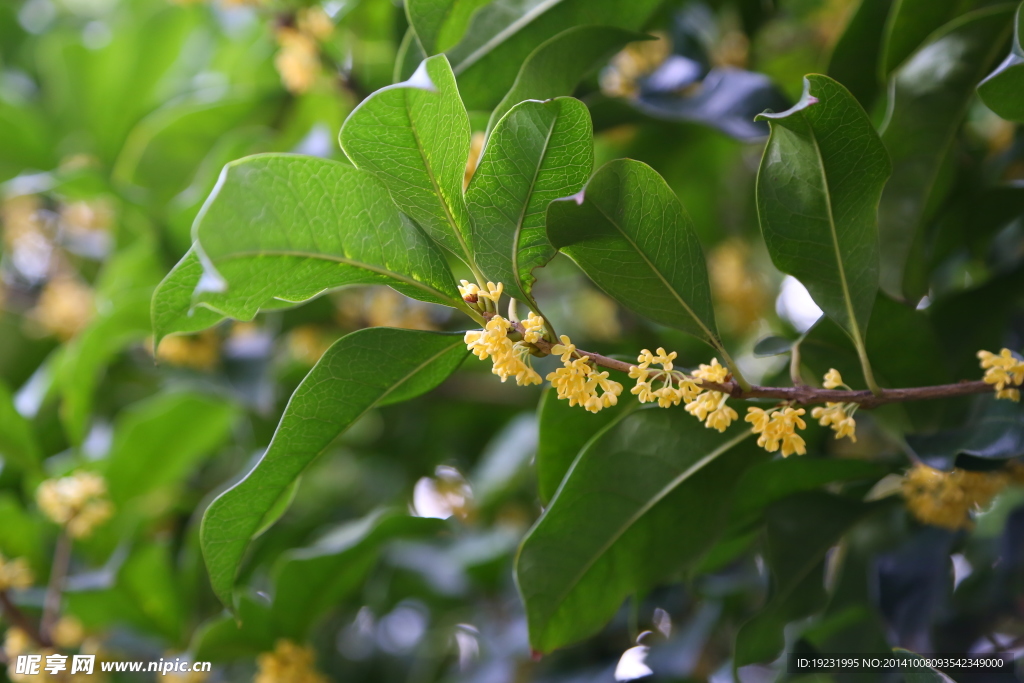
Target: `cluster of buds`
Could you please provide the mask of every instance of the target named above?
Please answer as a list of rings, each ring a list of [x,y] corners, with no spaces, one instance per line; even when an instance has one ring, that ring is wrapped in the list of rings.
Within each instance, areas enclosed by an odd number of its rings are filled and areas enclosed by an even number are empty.
[[[283,83],[290,92],[300,94],[308,91],[315,83],[321,67],[319,41],[325,40],[333,33],[334,27],[333,22],[322,8],[315,6],[300,10],[296,17],[295,25],[282,27],[277,30],[276,38],[280,48],[274,61]]]
[[[26,558],[18,558],[11,560],[6,559],[0,553],[0,591],[5,591],[11,589],[25,589],[29,588],[34,584],[35,578]]]
[[[504,290],[503,282],[496,284],[492,282],[487,282],[485,288],[482,288],[478,285],[462,279],[458,288],[463,300],[477,310],[484,311],[496,311],[499,302]]]
[[[958,469],[946,472],[921,464],[917,464],[905,473],[902,485],[902,492],[908,508],[915,518],[924,523],[954,530],[972,527],[970,513],[980,511],[989,505],[997,494],[1008,484],[1010,479],[1005,472],[981,472]]]
[[[993,385],[996,391],[996,397],[1000,399],[1007,399],[1017,402],[1021,399],[1019,386],[1024,382],[1024,362],[1013,354],[1008,348],[1003,348],[998,355],[982,349],[977,353],[981,368],[986,370],[983,379],[986,383]]]
[[[498,315],[494,315],[488,322],[483,330],[472,330],[465,333],[464,340],[469,350],[481,360],[492,358],[493,367],[492,372],[500,377],[503,383],[510,377],[515,377],[517,384],[522,385],[538,384],[542,382],[540,375],[531,367],[531,347],[523,342],[514,342],[508,338],[508,332],[515,328],[510,322]]]
[[[41,483],[36,494],[37,502],[42,513],[54,522],[63,526],[72,538],[87,538],[94,529],[108,520],[113,514],[113,505],[107,496],[107,489],[105,481],[100,475],[88,472],[80,472],[67,477],[47,480]]]
[[[328,683],[328,679],[316,670],[315,661],[315,652],[311,647],[299,645],[289,640],[281,639],[276,642],[274,651],[261,654],[257,659],[258,671],[254,679],[254,683],[278,683],[284,681],[291,683]]]
[[[618,398],[623,388],[621,384],[610,379],[607,371],[599,372],[590,358],[580,355],[567,335],[561,335],[559,344],[551,346],[552,353],[560,355],[563,366],[548,374],[546,378],[556,390],[558,399],[568,400],[570,406],[580,405],[590,412],[595,413],[617,404]]]

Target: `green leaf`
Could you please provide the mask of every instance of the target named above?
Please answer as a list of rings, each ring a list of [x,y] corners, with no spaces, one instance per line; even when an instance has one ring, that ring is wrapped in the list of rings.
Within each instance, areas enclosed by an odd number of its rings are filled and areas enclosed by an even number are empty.
[[[201,536],[203,550],[214,591],[225,605],[230,606],[234,580],[251,537],[258,530],[265,515],[291,483],[340,434],[373,407],[412,398],[437,386],[458,367],[467,354],[461,334],[445,334],[385,328],[368,328],[343,337],[328,350],[294,392],[285,410],[273,439],[262,459],[240,482],[219,496],[209,507],[203,517]]]
[[[554,36],[572,27],[586,25],[601,25],[640,30],[661,4],[661,0],[641,0],[625,3],[620,0],[493,0],[474,15],[463,39],[447,52],[459,81],[467,107],[472,110],[490,110],[498,103],[513,84],[522,64],[537,47]]]
[[[546,210],[551,201],[579,192],[587,180],[593,168],[592,125],[587,107],[576,99],[561,97],[547,102],[529,101],[516,105],[499,123],[492,134],[466,193],[466,199],[473,223],[471,242],[477,265],[489,281],[502,282],[511,297],[532,304],[533,270],[545,265],[556,253],[548,239],[545,229]]]
[[[891,296],[916,302],[926,290],[926,274],[919,269],[924,260],[919,254],[924,226],[938,209],[948,186],[944,180],[947,159],[978,82],[987,70],[1011,29],[1012,6],[1000,5],[970,13],[951,22],[938,31],[895,72],[890,88],[889,116],[881,137],[892,159],[893,175],[882,196],[878,214],[881,249],[881,286]]]
[[[759,340],[755,345],[752,351],[755,357],[772,357],[789,353],[796,342],[787,338],[776,336],[769,336]]]
[[[469,237],[469,217],[463,194],[463,186],[470,145],[470,123],[447,58],[439,55],[425,59],[409,80],[379,90],[361,103],[345,121],[340,134],[341,147],[355,165],[379,179],[387,188],[398,207],[414,219],[432,238],[468,263],[473,262],[467,241]]]
[[[879,61],[883,45],[885,24],[894,0],[862,0],[833,49],[826,74],[844,85],[866,110],[870,111],[881,90],[881,85]]]
[[[722,351],[716,329],[705,260],[691,220],[678,199],[661,176],[646,164],[628,159],[611,161],[598,171],[579,195],[550,203],[547,216],[548,236],[554,246],[574,260],[593,281],[621,304],[661,324],[688,332]]]
[[[552,499],[573,462],[587,443],[611,425],[627,415],[635,402],[624,402],[613,408],[593,413],[569,405],[567,400],[557,400],[557,392],[549,386],[545,391],[538,405],[538,423],[539,437],[535,459],[538,482],[538,492],[541,502],[545,505]]]
[[[235,319],[249,320],[272,298],[291,303],[305,301],[329,289],[352,284],[388,284],[404,294],[427,301],[465,308],[443,255],[409,219],[398,211],[389,198],[386,189],[370,175],[339,162],[301,156],[270,154],[250,157],[228,164],[193,228],[207,272],[195,295],[199,303]]]
[[[444,520],[412,517],[394,512],[379,511],[359,520],[338,526],[311,546],[290,551],[282,557],[276,568],[274,600],[272,610],[274,628],[282,636],[305,641],[310,630],[327,611],[360,588],[377,562],[383,544],[392,539],[434,536],[448,527]]]
[[[903,669],[904,680],[908,683],[949,683],[953,680],[939,671],[931,667],[927,666],[925,657],[902,648],[893,648],[893,653],[899,656],[916,660],[920,662]]]
[[[997,69],[986,77],[978,86],[978,92],[985,104],[1002,118],[1024,124],[1024,2],[1017,9],[1014,39],[1010,53]]]
[[[978,398],[975,412],[964,426],[940,431],[932,434],[907,435],[906,440],[911,450],[934,466],[950,469],[957,464],[958,456],[962,455],[993,460],[1004,460],[1024,455],[1024,411],[1019,404],[1006,400],[998,400],[991,395]]]
[[[258,598],[247,595],[241,595],[236,616],[226,613],[222,614],[209,620],[198,627],[189,648],[194,655],[196,661],[222,662],[254,657],[261,653],[273,650],[277,639],[275,625],[272,619],[270,607],[265,602],[266,598],[262,596]]]
[[[860,502],[822,492],[806,492],[791,496],[771,505],[766,512],[767,562],[772,572],[772,590],[770,598],[761,611],[741,627],[736,640],[734,666],[739,667],[754,663],[773,661],[784,648],[783,628],[791,621],[811,615],[823,608],[827,599],[822,575],[825,554],[870,507]]]
[[[453,45],[463,36],[473,13],[491,0],[408,0],[405,4],[407,18],[427,55],[433,55],[446,50]]]
[[[225,441],[238,414],[236,408],[223,400],[194,393],[174,393],[156,396],[128,407],[117,418],[111,450],[106,462],[105,475],[113,502],[120,508],[130,501],[163,488],[178,485],[204,456],[208,455]]]
[[[890,75],[913,54],[916,49],[935,31],[954,18],[960,13],[960,6],[966,4],[951,0],[895,0],[885,26],[884,42],[879,66],[881,78],[886,81]]]
[[[542,100],[571,95],[582,78],[589,72],[628,43],[633,41],[653,39],[647,35],[616,27],[587,25],[572,27],[552,37],[537,47],[524,61],[511,88],[494,110],[489,120],[487,130],[491,131],[510,109],[518,103],[529,99]]]
[[[407,30],[399,46],[392,74],[393,83],[400,84],[410,78],[423,60],[427,57],[417,37],[414,29],[410,26]]]
[[[823,311],[849,334],[858,349],[863,349],[866,330],[878,287],[878,239],[875,219],[880,193],[891,171],[886,152],[862,107],[844,87],[826,76],[814,75],[806,77],[803,99],[789,111],[758,116],[771,124],[771,134],[758,172],[757,201],[762,233],[775,266],[800,280]]]
[[[683,411],[652,408],[633,413],[592,441],[577,459],[550,506],[525,539],[516,562],[517,581],[526,607],[531,647],[545,653],[595,634],[615,613],[626,596],[651,588],[699,559],[716,539],[728,510],[732,489],[743,470],[763,457],[748,438],[750,432],[740,422],[724,434],[709,429]]]
[[[154,337],[154,345],[158,345],[167,334],[197,332],[214,326],[225,317],[206,307],[192,307],[193,293],[201,280],[204,270],[194,245],[164,278],[154,291],[151,306],[152,325]]]
[[[5,466],[11,466],[30,473],[38,473],[40,469],[42,454],[31,425],[16,409],[13,397],[6,385],[0,380],[0,462]]]

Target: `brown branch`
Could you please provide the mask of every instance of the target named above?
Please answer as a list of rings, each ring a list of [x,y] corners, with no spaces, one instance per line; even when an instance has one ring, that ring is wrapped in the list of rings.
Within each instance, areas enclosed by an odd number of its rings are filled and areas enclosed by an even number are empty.
[[[71,546],[71,540],[66,529],[62,529],[57,539],[51,571],[50,579],[44,599],[44,607],[39,630],[42,638],[51,639],[53,630],[59,618],[60,614],[64,588],[70,564]]]
[[[4,618],[8,621],[10,625],[20,629],[39,645],[43,647],[50,647],[52,643],[49,638],[43,635],[21,609],[16,606],[11,599],[7,591],[0,591],[0,605]]]
[[[964,380],[958,383],[920,387],[884,389],[877,396],[869,390],[856,391],[823,389],[805,385],[790,387],[771,387],[752,385],[749,390],[744,390],[734,381],[719,383],[704,381],[700,385],[707,389],[726,393],[737,399],[766,398],[799,404],[811,404],[831,402],[842,403],[857,403],[863,408],[869,409],[883,404],[965,396],[992,392],[995,388],[981,380],[970,381]],[[628,374],[633,364],[577,348],[578,355],[590,358],[596,365]],[[553,344],[543,339],[534,344],[540,351],[550,354]],[[526,332],[521,324],[515,323],[515,329],[520,334]],[[484,317],[489,320],[494,314],[484,312]]]

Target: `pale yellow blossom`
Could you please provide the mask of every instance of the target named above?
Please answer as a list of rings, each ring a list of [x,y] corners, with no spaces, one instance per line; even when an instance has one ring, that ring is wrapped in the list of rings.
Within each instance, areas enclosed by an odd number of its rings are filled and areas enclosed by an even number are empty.
[[[794,454],[801,455],[806,454],[806,445],[804,439],[796,433],[796,429],[806,429],[806,424],[801,417],[807,412],[802,408],[796,409],[788,406],[783,408],[775,408],[768,411],[754,407],[749,407],[744,421],[751,423],[753,433],[760,435],[757,444],[769,452],[775,452],[780,450],[784,458]]]
[[[12,589],[24,589],[29,588],[34,584],[35,578],[27,560],[23,558],[7,559],[0,553],[0,591]]]
[[[545,327],[545,322],[544,318],[536,314],[531,311],[527,318],[522,321],[524,332],[524,340],[529,343],[535,343],[539,341],[543,338]]]
[[[811,411],[811,416],[819,421],[820,426],[831,427],[836,433],[836,440],[847,436],[852,442],[856,442],[855,430],[857,425],[851,413],[858,407],[855,403],[828,402],[825,407],[816,407]]]
[[[824,388],[832,390],[846,387],[845,383],[844,383],[840,373],[836,369],[831,368],[824,377],[823,384]]]
[[[40,510],[51,520],[65,527],[69,535],[75,538],[84,538],[90,535],[96,527],[106,522],[113,514],[113,506],[108,497],[106,483],[100,475],[89,472],[80,472],[60,479],[50,479],[42,482],[37,490],[36,497]]]
[[[278,29],[276,36],[280,49],[275,57],[274,62],[284,85],[291,93],[300,94],[306,92],[313,86],[320,71],[319,48],[314,38],[300,31],[285,27]]]
[[[1020,400],[1020,392],[1019,387],[1024,381],[1024,362],[1015,357],[1009,348],[1003,348],[998,355],[984,350],[977,352],[981,367],[986,370],[983,379],[986,383],[994,386],[997,398],[1011,400],[1016,402]]]
[[[281,639],[276,642],[273,652],[263,653],[257,657],[258,670],[253,683],[328,683],[328,679],[316,670],[316,654],[312,647],[301,646],[289,640]]]
[[[980,472],[955,469],[947,473],[922,464],[917,464],[904,475],[902,492],[909,510],[920,522],[951,529],[969,528],[972,524],[970,513],[980,511],[989,505],[997,494],[1007,485],[1009,478],[1004,472]]]

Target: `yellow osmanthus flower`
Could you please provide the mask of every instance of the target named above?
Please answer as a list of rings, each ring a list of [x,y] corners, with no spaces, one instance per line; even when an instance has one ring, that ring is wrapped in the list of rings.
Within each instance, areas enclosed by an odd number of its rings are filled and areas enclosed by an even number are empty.
[[[52,636],[54,644],[60,647],[69,649],[76,648],[82,644],[85,638],[85,630],[80,620],[73,616],[62,616],[53,627]]]
[[[796,409],[788,406],[766,410],[755,407],[749,407],[744,421],[751,423],[753,433],[760,435],[757,444],[769,452],[775,452],[780,450],[784,458],[794,454],[803,455],[807,452],[804,439],[796,433],[796,429],[806,429],[806,424],[801,417],[807,412],[802,408]]]
[[[33,642],[30,636],[23,630],[17,627],[12,626],[6,630],[3,646],[3,652],[9,661],[13,661],[19,655],[28,653],[33,647]]]
[[[824,377],[823,384],[824,388],[832,390],[842,388],[849,388],[844,382],[838,370],[833,368],[828,371]]]
[[[993,385],[996,391],[996,397],[1000,399],[1008,399],[1016,402],[1020,401],[1020,391],[1018,387],[1024,382],[1024,362],[1015,357],[1009,348],[1003,348],[998,355],[984,350],[978,352],[977,356],[980,360],[981,368],[986,370],[983,379],[986,383]]]
[[[296,24],[300,32],[319,40],[324,40],[330,37],[334,30],[334,24],[327,12],[321,6],[314,6],[301,9],[297,12]]]
[[[715,429],[720,432],[724,432],[738,416],[737,412],[725,404],[730,395],[723,392],[709,390],[699,394],[685,406],[686,410],[704,423],[707,428]],[[695,379],[709,382],[722,383],[728,380],[730,370],[722,366],[715,357],[710,364],[702,364],[692,373]]]
[[[45,332],[65,341],[73,337],[88,324],[94,313],[94,299],[92,289],[75,279],[68,277],[57,277],[47,283],[43,289],[35,306],[29,314],[29,319]]]
[[[956,469],[947,473],[919,463],[905,473],[902,488],[902,492],[909,510],[921,522],[953,530],[971,527],[970,513],[978,511],[989,505],[997,494],[1007,485],[1009,478],[1004,472],[979,472]]]
[[[299,645],[289,640],[281,639],[276,642],[274,651],[261,654],[257,658],[258,671],[254,679],[254,683],[328,683],[328,679],[318,672],[315,667],[316,652],[310,647]]]
[[[683,403],[691,403],[700,393],[700,381],[674,370],[673,360],[678,356],[676,352],[667,353],[664,348],[659,347],[654,355],[647,349],[643,349],[638,357],[638,365],[630,367],[629,376],[638,381],[630,392],[636,395],[641,403],[657,401],[660,407],[665,408]],[[655,376],[651,377],[650,366],[653,362],[662,365],[661,371],[654,370]],[[662,381],[662,386],[656,389],[653,384],[656,381]]]
[[[825,407],[815,407],[811,413],[812,418],[817,419],[821,426],[831,427],[836,433],[836,440],[847,436],[854,444],[857,440],[855,433],[856,423],[852,415],[858,405],[854,403],[838,403],[828,402]]]
[[[577,349],[567,335],[561,335],[560,343],[551,346],[551,352],[560,356],[563,366],[548,374],[546,378],[556,390],[558,399],[568,400],[570,406],[580,405],[590,412],[596,413],[603,409],[616,405],[623,388],[621,384],[609,379],[608,371],[598,372],[590,359],[585,357],[572,358]]]
[[[503,383],[513,375],[519,385],[541,384],[542,380],[539,374],[532,368],[530,350],[527,345],[513,342],[507,335],[513,327],[511,323],[500,316],[494,315],[483,330],[472,330],[465,333],[464,340],[469,350],[482,360],[492,358],[493,367],[492,372],[500,377]]]
[[[671,55],[672,45],[670,38],[662,33],[657,33],[658,40],[632,43],[614,56],[607,67],[600,74],[600,86],[603,93],[611,97],[635,97],[639,92],[638,80],[651,73]]]
[[[458,289],[463,299],[469,303],[477,303],[481,291],[478,285],[467,280],[463,279],[458,286]]]
[[[535,314],[531,311],[529,315],[522,323],[524,330],[524,340],[529,343],[535,343],[541,340],[543,337],[545,326],[545,321],[543,317]]]
[[[87,538],[96,527],[107,521],[113,514],[113,505],[107,496],[106,482],[100,475],[89,472],[79,472],[73,475],[58,479],[50,479],[41,483],[36,494],[37,502],[42,513],[56,523],[64,526],[72,538]]]
[[[280,49],[274,60],[275,65],[286,88],[292,93],[299,94],[306,92],[313,86],[320,71],[319,48],[314,38],[298,30],[286,27],[278,29],[276,36]]]
[[[34,583],[35,578],[26,558],[5,559],[0,553],[0,591],[12,589],[25,589],[31,587]]]

